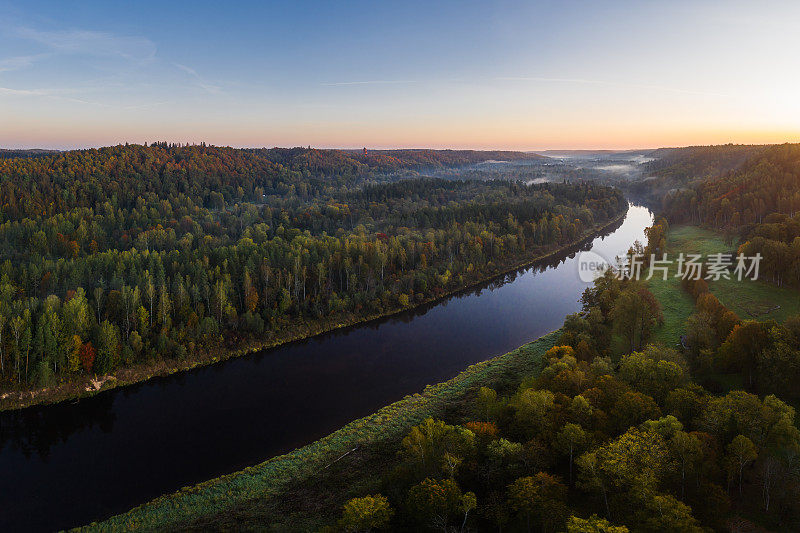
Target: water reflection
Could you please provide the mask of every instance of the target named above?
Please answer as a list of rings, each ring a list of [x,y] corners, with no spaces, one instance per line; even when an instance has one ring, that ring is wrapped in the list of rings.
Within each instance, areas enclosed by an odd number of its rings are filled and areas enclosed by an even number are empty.
[[[642,239],[652,216],[646,208],[633,206],[623,222],[561,254],[508,273],[434,303],[386,318],[203,368],[104,393],[81,401],[0,414],[0,530],[49,530],[80,525],[121,512],[161,494],[238,469],[320,438],[350,421],[430,384],[448,379],[467,366],[509,350],[560,326],[565,315],[576,311],[585,285],[577,276],[576,252],[592,249],[608,257],[625,251],[634,239]]]
[[[8,448],[19,452],[28,459],[33,453],[46,462],[48,458],[51,447],[59,443],[64,443],[76,432],[95,427],[105,433],[112,432],[115,419],[113,409],[114,397],[108,393],[82,402],[64,402],[46,407],[35,407],[4,413],[0,419],[0,449]]]

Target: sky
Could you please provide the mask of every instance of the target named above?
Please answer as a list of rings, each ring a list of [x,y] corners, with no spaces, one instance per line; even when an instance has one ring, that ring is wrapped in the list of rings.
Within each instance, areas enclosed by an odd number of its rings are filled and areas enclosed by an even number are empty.
[[[639,148],[703,144],[800,142],[800,30],[800,2],[656,2],[374,1],[208,2],[0,1],[0,147],[76,148],[160,140],[236,146],[409,147],[533,150],[577,148]]]

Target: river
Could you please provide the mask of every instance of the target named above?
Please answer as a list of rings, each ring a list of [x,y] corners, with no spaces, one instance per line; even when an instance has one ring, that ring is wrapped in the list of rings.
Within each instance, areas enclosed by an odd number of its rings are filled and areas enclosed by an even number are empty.
[[[423,308],[195,370],[109,391],[81,401],[0,414],[0,530],[51,530],[81,525],[119,513],[167,492],[254,464],[315,440],[364,415],[431,384],[449,379],[471,364],[508,351],[561,326],[566,315],[580,309],[579,297],[588,284],[580,280],[575,252],[590,249],[609,259],[624,253],[635,240],[644,241],[644,228],[652,223],[652,213],[645,207],[631,205],[623,222],[565,254],[506,275]]]

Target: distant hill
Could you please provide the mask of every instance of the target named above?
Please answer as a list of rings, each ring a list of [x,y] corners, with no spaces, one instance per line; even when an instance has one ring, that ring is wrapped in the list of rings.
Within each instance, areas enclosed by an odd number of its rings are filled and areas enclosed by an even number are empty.
[[[120,205],[128,206],[136,203],[140,196],[166,197],[178,190],[192,197],[198,205],[222,204],[220,197],[233,201],[270,195],[297,199],[320,195],[329,188],[348,188],[357,183],[405,173],[413,175],[433,169],[455,168],[493,160],[523,160],[537,157],[522,152],[454,150],[372,150],[351,151],[298,147],[294,148],[244,149],[206,145],[183,145],[156,142],[149,145],[126,144],[96,149],[72,150],[63,152],[39,150],[7,150],[8,157],[0,157],[0,203],[4,217],[23,217],[50,216],[60,211],[102,204],[110,199]],[[60,193],[64,188],[74,192],[66,197]]]
[[[442,150],[420,149],[367,150],[346,150],[303,148],[273,148],[269,149],[251,149],[246,151],[265,157],[271,161],[295,170],[306,168],[318,171],[336,172],[343,168],[349,168],[355,172],[368,170],[380,172],[391,172],[410,169],[414,170],[458,167],[488,161],[542,159],[540,155],[529,153],[510,151]]]
[[[677,148],[660,148],[652,152],[653,161],[647,164],[647,169],[658,177],[666,178],[680,185],[703,179],[713,179],[728,171],[736,169],[750,158],[768,148],[764,145],[737,145],[729,144],[712,146],[696,146]]]
[[[60,153],[56,150],[38,149],[4,149],[0,148],[0,159],[23,158],[40,157]]]
[[[766,216],[772,213],[792,214],[800,211],[800,143],[762,146],[748,145],[732,145],[686,148],[667,154],[661,160],[651,163],[657,181],[674,187],[664,200],[665,213],[674,221],[687,221],[723,227],[734,228],[762,222]]]
[[[195,145],[180,145],[154,141],[150,146],[130,144],[93,149],[64,151],[41,149],[0,149],[0,159],[29,158],[64,155],[70,159],[81,153],[96,153],[101,157],[123,150],[129,152],[143,149],[154,153],[167,149],[187,155],[201,151],[207,155],[214,155],[238,153],[295,170],[310,170],[314,172],[340,174],[357,174],[370,171],[387,172],[436,168],[449,168],[491,161],[510,161],[544,159],[543,155],[514,151],[490,150],[486,151],[468,150],[397,149],[382,150],[360,149],[319,149],[308,147],[280,148],[231,148],[203,144]]]
[[[536,154],[550,157],[567,156],[589,156],[628,155],[646,154],[654,151],[654,149],[613,150],[606,150],[600,149],[596,150],[592,149],[570,150],[552,150],[537,151]]]

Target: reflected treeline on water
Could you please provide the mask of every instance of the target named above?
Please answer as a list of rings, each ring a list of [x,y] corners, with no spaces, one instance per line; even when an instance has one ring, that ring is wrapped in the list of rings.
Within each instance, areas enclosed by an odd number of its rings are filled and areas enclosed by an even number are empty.
[[[483,291],[487,290],[492,291],[513,282],[520,276],[529,272],[535,274],[557,267],[569,259],[574,258],[577,253],[590,250],[595,239],[605,237],[617,231],[624,222],[624,218],[607,226],[601,231],[593,234],[557,254],[552,255],[546,258],[533,261],[516,269],[500,274],[488,280],[461,290],[449,295],[387,317],[378,318],[365,323],[358,324],[319,335],[313,338],[321,340],[347,334],[353,330],[363,328],[378,329],[380,325],[388,321],[395,321],[405,323],[410,323],[417,317],[424,315],[435,307],[446,306],[449,301],[471,296],[480,296]],[[303,344],[308,339],[295,342]],[[275,348],[258,353],[267,353]]]
[[[83,430],[95,427],[106,433],[111,431],[116,417],[113,411],[114,393],[110,391],[96,396],[78,401],[64,402],[47,406],[39,406],[0,413],[0,450],[8,448],[20,450],[27,458],[35,454],[45,461],[49,455],[51,447],[58,443],[65,442],[74,434]]]
[[[471,287],[451,296],[446,299],[457,298],[472,295],[480,295],[483,290],[494,290],[515,281],[520,276],[529,272],[534,274],[541,273],[549,269],[558,267],[569,259],[574,258],[577,253],[590,250],[595,239],[607,236],[615,232],[623,223],[622,219],[605,228],[600,232],[592,235],[557,254],[538,260],[514,270],[507,272],[477,286]]]

